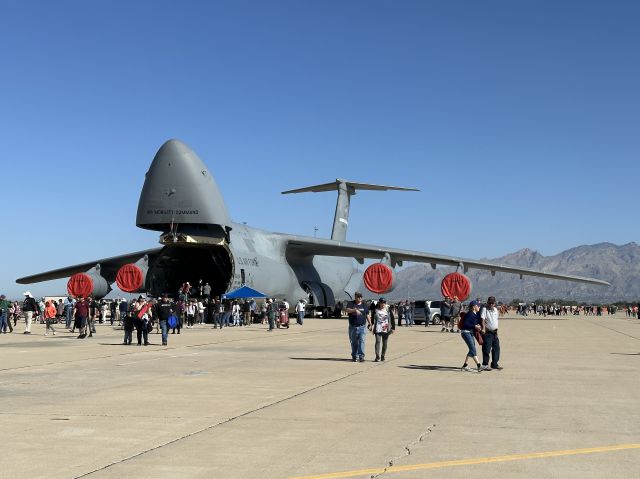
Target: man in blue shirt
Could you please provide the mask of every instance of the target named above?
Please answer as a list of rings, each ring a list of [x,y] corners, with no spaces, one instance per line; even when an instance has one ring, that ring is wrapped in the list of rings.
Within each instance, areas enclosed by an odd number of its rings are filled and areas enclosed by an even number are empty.
[[[351,345],[351,356],[353,362],[364,362],[365,354],[364,352],[365,348],[366,328],[371,326],[371,320],[367,309],[362,300],[362,293],[356,292],[354,301],[348,303],[346,310],[349,322],[349,337]]]

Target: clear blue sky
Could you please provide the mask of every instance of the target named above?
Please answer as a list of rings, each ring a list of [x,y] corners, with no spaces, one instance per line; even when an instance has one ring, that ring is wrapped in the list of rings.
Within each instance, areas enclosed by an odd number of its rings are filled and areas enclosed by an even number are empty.
[[[352,202],[349,240],[474,258],[496,257],[527,246],[548,256],[577,245],[603,242],[626,243],[640,238],[637,214],[640,140],[640,2],[537,1],[324,1],[320,2],[98,1],[3,1],[0,5],[0,47],[2,52],[0,117],[3,223],[0,292],[19,296],[26,287],[14,284],[15,278],[77,263],[157,246],[157,234],[135,228],[136,207],[145,172],[158,148],[167,138],[180,138],[198,153],[215,176],[234,220],[269,230],[309,235],[330,236],[335,200],[334,193],[281,196],[281,191],[343,177],[359,181],[421,188],[421,193],[359,193]],[[66,281],[28,286],[35,295],[64,291]]]

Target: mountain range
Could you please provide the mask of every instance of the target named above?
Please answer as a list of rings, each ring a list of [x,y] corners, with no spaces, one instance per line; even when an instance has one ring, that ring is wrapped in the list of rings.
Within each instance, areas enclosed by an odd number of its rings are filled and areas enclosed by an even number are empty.
[[[467,274],[472,283],[471,297],[485,298],[490,295],[496,296],[498,301],[507,302],[517,298],[527,301],[539,299],[560,299],[602,303],[620,301],[640,301],[640,246],[634,242],[623,245],[604,243],[574,247],[553,256],[544,256],[536,251],[526,248],[498,258],[484,260],[503,264],[553,272],[597,278],[610,282],[610,287],[524,276],[522,281],[517,274],[497,273],[493,277],[489,271],[469,270]],[[441,299],[440,285],[443,277],[456,269],[448,267],[439,267],[434,271],[429,264],[417,264],[397,271],[397,280],[395,289],[386,295],[391,299],[403,299],[409,297],[415,299]]]

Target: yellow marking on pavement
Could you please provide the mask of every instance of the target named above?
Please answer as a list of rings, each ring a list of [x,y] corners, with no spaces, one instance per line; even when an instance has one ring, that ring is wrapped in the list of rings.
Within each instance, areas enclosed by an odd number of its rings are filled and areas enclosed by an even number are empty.
[[[290,479],[334,479],[385,473],[384,474],[412,471],[452,467],[514,461],[533,459],[590,454],[635,449],[640,449],[640,444],[624,444],[618,445],[578,449],[530,453],[509,455],[479,458],[456,460],[401,466],[393,466],[386,468],[377,468],[356,470],[305,476],[299,476]]]

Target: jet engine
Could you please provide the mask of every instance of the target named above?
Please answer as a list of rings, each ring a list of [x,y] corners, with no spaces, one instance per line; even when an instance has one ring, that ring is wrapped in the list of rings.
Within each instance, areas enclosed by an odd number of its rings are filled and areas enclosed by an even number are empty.
[[[132,293],[141,292],[145,291],[145,286],[148,269],[148,258],[146,256],[135,263],[124,264],[118,271],[116,277],[116,283],[119,289],[125,292]]]
[[[472,284],[469,278],[463,274],[456,272],[445,275],[441,283],[441,292],[444,297],[452,298],[457,297],[459,301],[463,301],[469,297],[472,289]]]
[[[101,298],[107,295],[111,289],[111,288],[108,282],[100,273],[100,264],[88,271],[83,273],[76,273],[69,278],[67,285],[67,290],[70,295],[74,297],[82,296],[85,297],[91,296],[95,298]]]
[[[363,276],[363,280],[366,288],[370,291],[377,294],[387,293],[393,290],[396,284],[396,276],[394,270],[388,265],[381,263],[376,263],[369,266],[365,271]]]

